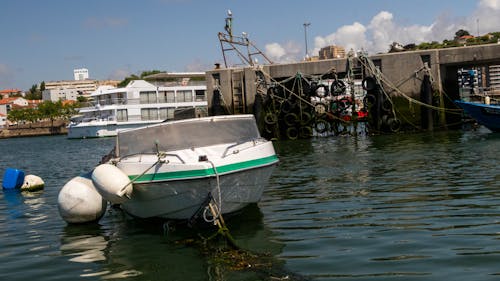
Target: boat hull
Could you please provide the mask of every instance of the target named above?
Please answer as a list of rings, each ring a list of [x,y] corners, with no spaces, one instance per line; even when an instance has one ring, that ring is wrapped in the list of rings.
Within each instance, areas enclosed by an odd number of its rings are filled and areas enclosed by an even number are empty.
[[[455,103],[463,109],[469,115],[474,119],[480,124],[495,132],[500,132],[500,105],[491,105],[479,103],[466,102],[460,101],[455,101]]]
[[[217,178],[213,176],[208,178],[203,178],[184,180],[177,180],[135,184],[130,200],[122,204],[122,208],[130,214],[136,217],[145,218],[156,217],[168,219],[176,219],[183,220],[192,218],[203,205],[209,196],[212,196],[218,205],[219,199],[219,189],[217,186]],[[252,203],[257,203],[260,199],[269,178],[274,168],[275,163],[269,165],[242,171],[224,174],[219,176],[220,196],[222,203],[222,213],[225,214],[237,211]]]

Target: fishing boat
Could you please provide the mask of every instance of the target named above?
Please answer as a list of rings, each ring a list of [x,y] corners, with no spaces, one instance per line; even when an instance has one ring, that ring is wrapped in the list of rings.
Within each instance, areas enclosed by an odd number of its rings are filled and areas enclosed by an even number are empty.
[[[86,185],[92,185],[105,200],[115,204],[120,204],[122,209],[133,216],[141,218],[160,218],[186,220],[206,211],[207,202],[215,203],[219,214],[231,213],[239,210],[251,203],[255,203],[259,201],[269,178],[278,159],[271,141],[261,138],[253,115],[231,115],[196,118],[166,122],[139,128],[118,131],[114,150],[86,178]],[[64,196],[65,191],[61,191],[59,196],[60,206],[70,206],[61,212],[62,216],[68,218],[80,216],[75,204],[61,202],[68,198],[72,200],[79,195]],[[94,215],[94,210],[84,211]],[[76,184],[81,185],[81,180]]]
[[[474,119],[480,124],[495,132],[500,132],[500,105],[496,104],[482,103],[475,102],[455,101],[455,103],[463,109],[468,115]]]
[[[197,83],[198,81],[189,82],[189,76],[202,75],[198,73],[184,73],[184,78],[178,82],[174,82],[166,86],[157,86],[143,80],[132,80],[126,87],[120,88],[109,86],[101,86],[90,95],[91,101],[89,106],[80,108],[78,115],[72,117],[68,129],[67,137],[71,139],[107,137],[116,136],[117,130],[135,128],[174,119],[176,113],[191,109],[193,113],[190,117],[201,116],[206,116],[207,107],[206,94],[206,85]],[[181,77],[181,72],[176,76]]]

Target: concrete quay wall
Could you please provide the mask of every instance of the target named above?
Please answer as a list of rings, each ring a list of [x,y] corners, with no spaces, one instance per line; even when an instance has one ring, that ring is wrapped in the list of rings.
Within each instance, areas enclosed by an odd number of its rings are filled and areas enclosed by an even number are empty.
[[[500,63],[500,44],[491,44],[487,45],[469,46],[451,48],[400,52],[375,55],[368,57],[375,66],[379,68],[385,80],[383,84],[384,90],[393,98],[399,112],[406,114],[408,118],[414,118],[408,121],[420,127],[421,111],[420,106],[410,103],[407,97],[420,101],[423,77],[428,74],[431,78],[433,92],[442,103],[438,106],[449,108],[454,108],[451,100],[459,98],[457,69],[463,67],[496,65]],[[223,98],[222,102],[229,114],[244,113],[252,113],[259,80],[263,78],[256,74],[260,71],[265,74],[265,79],[268,84],[274,79],[293,77],[299,73],[307,75],[324,75],[334,70],[341,79],[346,73],[348,64],[347,59],[331,59],[318,61],[307,61],[289,64],[276,64],[236,68],[222,68],[208,71],[206,75],[209,111],[211,113],[214,90],[218,90]],[[371,76],[365,64],[360,60],[354,57],[353,66],[361,72],[362,77]],[[456,118],[439,117],[440,122],[456,122]]]

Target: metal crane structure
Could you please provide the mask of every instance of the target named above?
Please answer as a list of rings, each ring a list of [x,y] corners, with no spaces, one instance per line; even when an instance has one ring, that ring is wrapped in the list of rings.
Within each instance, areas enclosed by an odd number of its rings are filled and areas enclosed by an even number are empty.
[[[248,39],[248,35],[243,31],[241,36],[237,36],[233,35],[232,26],[233,16],[232,18],[232,13],[229,9],[227,12],[227,16],[225,20],[225,29],[227,33],[219,32],[218,37],[220,42],[224,60],[225,66],[227,69],[228,65],[227,56],[226,52],[234,51],[244,65],[254,66],[257,62],[255,57],[258,56],[262,57],[267,63],[272,64],[273,62],[259,49]]]

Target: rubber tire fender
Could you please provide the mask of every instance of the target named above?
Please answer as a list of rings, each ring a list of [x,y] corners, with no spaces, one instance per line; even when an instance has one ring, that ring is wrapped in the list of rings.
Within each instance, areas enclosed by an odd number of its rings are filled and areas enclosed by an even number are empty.
[[[341,80],[334,80],[331,85],[330,87],[330,91],[333,95],[337,96],[345,94],[346,90],[346,86],[344,82]]]
[[[297,128],[295,127],[289,127],[288,129],[287,127],[286,134],[287,138],[291,140],[295,140],[298,139],[299,135],[299,132]]]

